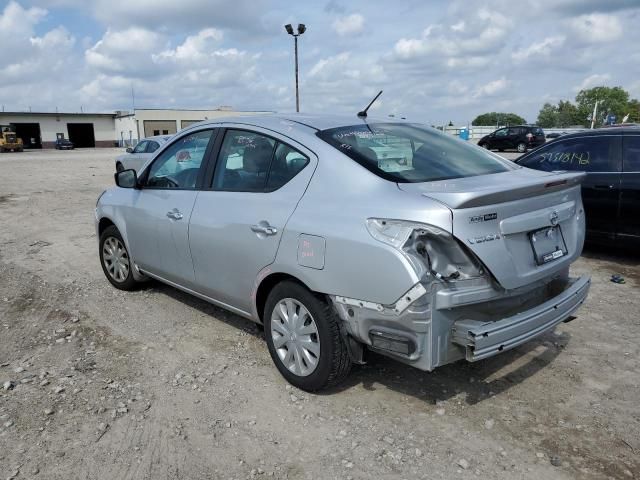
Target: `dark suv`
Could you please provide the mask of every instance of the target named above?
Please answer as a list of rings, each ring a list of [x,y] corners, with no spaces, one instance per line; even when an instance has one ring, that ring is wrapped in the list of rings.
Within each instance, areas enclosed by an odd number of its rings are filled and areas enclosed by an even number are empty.
[[[631,240],[637,244],[640,239],[640,127],[610,127],[601,129],[589,130],[563,136],[519,158],[516,163],[526,167],[546,171],[584,171],[588,174],[582,185],[582,194],[586,215],[587,239],[594,241]]]
[[[518,126],[510,126],[499,129],[492,133],[483,137],[477,144],[483,148],[501,151],[509,149],[514,149],[521,153],[541,145],[545,144],[545,136],[543,130],[539,126],[522,125]]]

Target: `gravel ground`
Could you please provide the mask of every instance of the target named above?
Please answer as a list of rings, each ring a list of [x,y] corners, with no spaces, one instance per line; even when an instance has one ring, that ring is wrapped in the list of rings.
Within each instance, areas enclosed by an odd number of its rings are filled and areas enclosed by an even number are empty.
[[[156,282],[135,293],[118,292],[107,283],[98,264],[92,212],[98,193],[112,184],[113,160],[119,149],[0,154],[0,478],[93,479],[331,478],[348,479],[480,478],[640,478],[640,380],[639,369],[640,319],[640,258],[626,254],[610,255],[592,248],[574,265],[574,273],[590,273],[594,278],[590,298],[574,321],[515,350],[476,364],[456,363],[427,374],[373,354],[366,366],[355,368],[347,382],[338,389],[314,396],[288,386],[272,365],[261,330],[252,323]],[[620,285],[608,281],[612,273],[623,273],[628,283]]]

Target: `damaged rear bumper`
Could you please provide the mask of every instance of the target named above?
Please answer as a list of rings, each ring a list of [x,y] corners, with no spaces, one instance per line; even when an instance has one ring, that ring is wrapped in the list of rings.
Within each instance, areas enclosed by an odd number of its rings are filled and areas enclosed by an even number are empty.
[[[547,301],[535,307],[507,318],[489,322],[469,319],[455,321],[452,331],[452,342],[465,348],[465,358],[469,361],[477,361],[497,354],[520,345],[553,328],[558,324],[568,319],[574,311],[578,309],[586,299],[590,285],[590,277],[583,276],[573,280],[563,292]]]
[[[463,285],[427,289],[414,287],[394,305],[384,305],[336,296],[330,296],[349,336],[370,349],[425,371],[463,359],[473,362],[498,354],[522,344],[552,329],[560,323],[569,319],[586,299],[590,285],[590,277],[570,278],[568,275],[536,287],[508,292],[497,290],[485,282],[480,281]]]

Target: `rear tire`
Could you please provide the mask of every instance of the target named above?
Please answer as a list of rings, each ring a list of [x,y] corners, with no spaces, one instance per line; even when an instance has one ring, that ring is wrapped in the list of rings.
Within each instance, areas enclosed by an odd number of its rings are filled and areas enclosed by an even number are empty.
[[[273,288],[267,299],[264,312],[265,335],[270,355],[279,371],[288,382],[304,391],[316,391],[336,385],[348,375],[352,364],[345,341],[341,333],[339,324],[340,320],[329,304],[320,296],[313,293],[298,283],[291,281],[284,281]]]
[[[135,279],[133,275],[133,271],[134,265],[121,234],[115,226],[111,225],[104,230],[100,237],[99,246],[99,255],[100,261],[104,274],[112,285],[121,290],[129,291],[138,288],[139,284]]]
[[[526,144],[522,142],[518,143],[516,148],[519,153],[525,153],[527,149]]]

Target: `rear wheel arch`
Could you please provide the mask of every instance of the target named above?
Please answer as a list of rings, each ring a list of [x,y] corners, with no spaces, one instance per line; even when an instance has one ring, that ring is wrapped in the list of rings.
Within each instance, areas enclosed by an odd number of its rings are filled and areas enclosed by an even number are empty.
[[[296,277],[290,274],[282,272],[276,272],[268,275],[262,279],[255,292],[255,306],[257,315],[260,322],[264,323],[264,310],[268,296],[275,286],[285,281],[291,281],[299,284],[314,294],[317,293],[311,289],[302,281]]]

